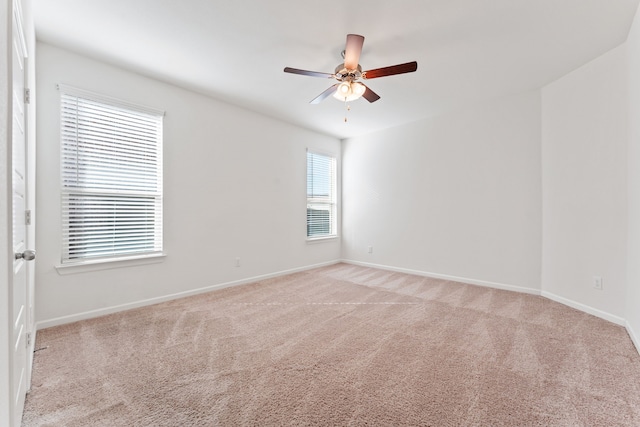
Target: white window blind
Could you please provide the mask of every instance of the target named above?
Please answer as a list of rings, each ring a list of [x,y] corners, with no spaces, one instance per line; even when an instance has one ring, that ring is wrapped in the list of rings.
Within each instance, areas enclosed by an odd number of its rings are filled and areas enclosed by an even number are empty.
[[[63,263],[162,253],[162,129],[163,113],[133,107],[96,96],[87,96],[83,92],[61,87],[61,162]]]
[[[307,234],[308,238],[328,237],[336,235],[337,221],[336,190],[336,158],[318,153],[307,151]]]

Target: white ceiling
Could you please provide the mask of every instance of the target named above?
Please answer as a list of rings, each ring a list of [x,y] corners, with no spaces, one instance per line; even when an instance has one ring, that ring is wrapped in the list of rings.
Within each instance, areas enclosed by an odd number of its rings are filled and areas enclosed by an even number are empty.
[[[353,0],[345,2],[265,0],[34,0],[35,25],[38,39],[168,82],[200,92],[230,103],[324,133],[343,138],[359,135],[427,117],[480,100],[541,87],[625,41],[639,0]],[[348,32],[366,36],[360,62],[364,70],[413,61],[418,61],[418,72],[369,80],[366,84],[382,97],[372,105],[363,99],[353,101],[345,124],[345,104],[329,97],[317,106],[308,102],[333,84],[332,80],[283,73],[284,66],[331,73],[342,60],[341,55]]]

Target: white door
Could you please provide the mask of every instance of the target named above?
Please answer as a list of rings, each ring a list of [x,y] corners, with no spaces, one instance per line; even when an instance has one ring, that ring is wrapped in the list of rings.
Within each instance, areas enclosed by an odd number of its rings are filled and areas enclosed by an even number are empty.
[[[28,312],[27,271],[26,262],[35,257],[35,252],[29,250],[26,246],[27,167],[26,158],[27,149],[25,103],[25,61],[27,56],[19,5],[15,1],[14,8],[12,39],[12,201],[13,233],[13,283],[10,283],[10,316],[12,329],[10,362],[12,370],[11,387],[11,409],[14,427],[20,425],[28,383],[28,365],[27,336],[29,327]]]

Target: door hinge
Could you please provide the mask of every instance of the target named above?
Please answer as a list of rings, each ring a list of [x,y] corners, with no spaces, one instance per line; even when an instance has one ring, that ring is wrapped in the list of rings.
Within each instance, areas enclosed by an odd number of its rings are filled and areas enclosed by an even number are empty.
[[[26,345],[28,348],[31,344],[31,333],[26,333]]]
[[[32,215],[31,210],[26,210],[25,213],[25,224],[27,225],[31,225],[32,217]]]
[[[24,101],[26,104],[30,104],[30,90],[29,88],[25,88],[24,91]]]

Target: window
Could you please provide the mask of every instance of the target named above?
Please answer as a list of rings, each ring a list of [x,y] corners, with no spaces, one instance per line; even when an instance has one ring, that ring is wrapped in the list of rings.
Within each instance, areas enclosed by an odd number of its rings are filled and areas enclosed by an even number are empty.
[[[79,263],[88,261],[117,259],[162,253],[162,135],[163,113],[140,107],[131,106],[124,103],[71,88],[59,86],[61,93],[61,170],[62,216],[62,263]]]
[[[333,157],[309,151],[307,151],[307,238],[333,237],[337,235],[336,178],[336,159]]]

